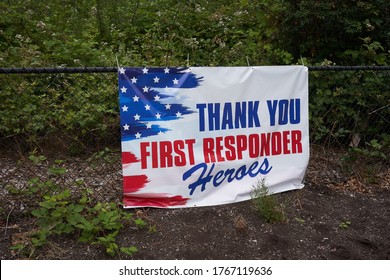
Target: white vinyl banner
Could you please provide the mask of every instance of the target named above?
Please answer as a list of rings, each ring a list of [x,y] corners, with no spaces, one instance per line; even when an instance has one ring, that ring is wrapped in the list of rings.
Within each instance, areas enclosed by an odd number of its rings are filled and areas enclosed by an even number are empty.
[[[122,151],[124,207],[165,207],[172,208],[215,205],[231,203],[250,199],[254,186],[263,179],[271,194],[303,188],[302,182],[309,160],[308,104],[308,69],[303,66],[260,66],[258,67],[202,67],[180,68],[120,68],[118,73]]]

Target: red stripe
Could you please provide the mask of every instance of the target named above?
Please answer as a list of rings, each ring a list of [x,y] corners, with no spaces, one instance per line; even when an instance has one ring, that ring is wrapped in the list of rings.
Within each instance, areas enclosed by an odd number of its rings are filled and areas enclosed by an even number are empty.
[[[135,175],[131,176],[123,176],[123,192],[126,193],[130,193],[135,192],[145,187],[146,184],[150,181],[146,175]]]
[[[122,164],[128,164],[138,162],[140,161],[133,153],[129,152],[122,152]]]
[[[190,198],[185,198],[179,195],[175,196],[169,197],[163,194],[161,196],[157,197],[142,197],[127,195],[125,194],[123,199],[124,205],[124,206],[133,207],[157,207],[164,208],[174,206],[178,206],[185,205],[189,199]],[[157,195],[159,194],[154,194]]]

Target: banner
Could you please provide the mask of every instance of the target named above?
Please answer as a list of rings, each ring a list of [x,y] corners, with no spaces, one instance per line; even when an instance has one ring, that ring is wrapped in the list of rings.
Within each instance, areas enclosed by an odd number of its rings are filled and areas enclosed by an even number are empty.
[[[254,186],[264,179],[270,193],[274,193],[303,188],[302,182],[309,158],[308,107],[308,69],[303,66],[271,66],[267,67],[202,67],[180,68],[120,68],[118,72],[122,153],[124,207],[168,207],[172,208],[216,205],[237,202],[250,199]]]

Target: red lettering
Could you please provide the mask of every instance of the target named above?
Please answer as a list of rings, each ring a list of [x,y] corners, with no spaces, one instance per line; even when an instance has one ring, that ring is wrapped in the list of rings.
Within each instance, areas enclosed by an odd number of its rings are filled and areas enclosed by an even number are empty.
[[[151,163],[151,168],[164,168],[176,166],[184,166],[188,164],[188,161],[191,165],[195,165],[194,148],[195,139],[188,139],[186,140],[165,141],[157,142],[144,142],[140,143],[141,163],[141,168],[144,169],[150,168],[149,164]]]
[[[147,167],[147,161],[146,159],[149,155],[150,157],[150,152],[149,152],[145,149],[149,146],[149,142],[141,142],[140,145],[141,161],[141,167],[142,169],[146,169]]]
[[[262,133],[261,136],[261,149],[260,156],[269,156],[270,154],[270,142],[271,137],[269,136],[271,135],[270,133],[264,134],[266,133]]]
[[[283,153],[285,154],[289,154],[291,153],[289,149],[290,144],[289,146],[290,141],[289,137],[290,131],[283,131]]]
[[[237,138],[237,149],[238,159],[242,159],[243,158],[242,153],[244,151],[247,149],[247,139],[246,135],[238,135]]]
[[[203,141],[203,150],[205,163],[215,162],[216,161],[214,153],[214,142],[213,138],[204,138]]]
[[[176,166],[185,166],[186,164],[186,159],[184,151],[183,152],[184,146],[185,146],[183,141],[181,140],[177,140],[173,142],[174,150],[174,151],[177,155],[174,158],[175,167]]]
[[[236,159],[236,151],[234,146],[233,145],[235,142],[235,137],[233,136],[227,136],[225,139],[225,147],[227,150],[225,154],[226,160],[231,161]]]
[[[292,152],[295,153],[302,153],[302,144],[301,142],[302,138],[302,134],[300,130],[293,130],[292,132],[291,130],[292,138]]]
[[[193,146],[195,142],[195,139],[188,139],[186,140],[185,141],[185,142],[187,145],[188,152],[189,162],[190,165],[194,165],[195,164],[194,153]]]
[[[272,135],[272,148],[271,146],[272,151],[272,155],[280,155],[282,152],[282,145],[281,141],[282,141],[281,133],[279,132],[273,132]]]
[[[253,134],[249,135],[249,157],[252,158],[256,158],[259,156],[260,152],[260,148],[259,141],[260,143],[259,135],[257,134]]]
[[[158,153],[157,142],[152,142],[152,168],[158,168]]]
[[[215,140],[216,144],[215,146],[215,150],[217,158],[217,161],[220,162],[225,160],[225,159],[222,155],[223,147],[222,143],[221,143],[223,139],[223,137],[216,137]]]
[[[169,141],[161,141],[160,144],[160,164],[162,168],[167,167],[171,167],[173,166],[172,153],[172,143]]]

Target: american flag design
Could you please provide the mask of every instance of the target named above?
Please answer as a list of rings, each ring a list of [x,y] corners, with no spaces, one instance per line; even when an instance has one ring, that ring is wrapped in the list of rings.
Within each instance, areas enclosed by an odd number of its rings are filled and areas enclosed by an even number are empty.
[[[129,141],[146,138],[152,136],[160,136],[171,130],[165,125],[168,121],[177,120],[187,115],[195,112],[183,104],[181,98],[186,98],[181,95],[181,90],[198,87],[203,79],[190,72],[191,68],[145,68],[119,68],[119,89],[121,137],[122,141]],[[163,207],[168,206],[182,205],[186,203],[187,199],[179,195],[167,196],[161,193],[155,194],[143,194],[140,196],[134,193],[143,188],[149,181],[147,174],[124,176],[123,180],[124,202],[125,206],[139,205],[150,206],[159,206]],[[122,152],[122,163],[126,166],[140,162],[132,152]]]
[[[128,141],[165,133],[169,130],[164,126],[164,122],[179,119],[186,115],[194,113],[194,111],[182,104],[180,98],[181,98],[180,91],[182,89],[194,88],[199,86],[202,79],[191,73],[191,68],[144,68],[119,69],[120,116],[122,141]]]

